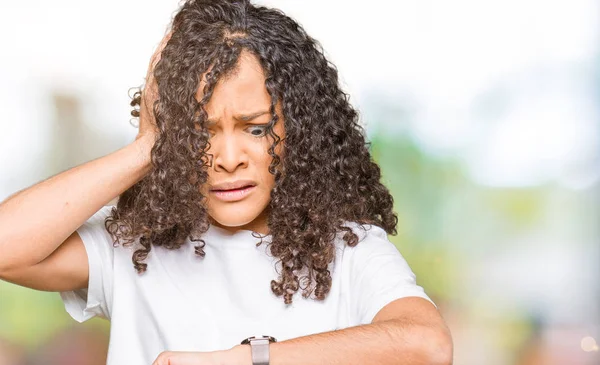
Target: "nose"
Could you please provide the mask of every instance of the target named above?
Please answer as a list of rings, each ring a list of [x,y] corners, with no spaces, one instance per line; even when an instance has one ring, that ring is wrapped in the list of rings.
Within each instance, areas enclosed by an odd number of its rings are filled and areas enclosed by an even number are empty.
[[[213,168],[218,172],[227,172],[231,173],[240,168],[244,168],[248,166],[248,156],[241,143],[236,138],[234,135],[221,135],[218,141],[211,141],[211,147],[209,152],[213,154],[214,161],[213,162]]]

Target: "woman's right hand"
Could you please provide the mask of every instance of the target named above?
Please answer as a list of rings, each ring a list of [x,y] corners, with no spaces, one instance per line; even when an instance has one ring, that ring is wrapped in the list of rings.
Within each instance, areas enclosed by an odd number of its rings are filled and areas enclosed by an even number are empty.
[[[145,85],[141,92],[139,116],[139,130],[135,140],[141,139],[146,140],[153,145],[157,137],[158,131],[154,114],[153,109],[154,104],[158,97],[158,90],[156,81],[154,77],[154,69],[161,58],[161,54],[172,34],[170,30],[163,39],[152,56],[150,62],[145,80]]]

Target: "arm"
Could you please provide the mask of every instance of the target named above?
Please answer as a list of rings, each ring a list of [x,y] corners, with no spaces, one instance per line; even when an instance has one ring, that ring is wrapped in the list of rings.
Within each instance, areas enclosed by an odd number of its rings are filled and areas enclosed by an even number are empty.
[[[449,332],[441,317],[432,304],[421,298],[402,298],[387,305],[379,312],[371,324],[357,326],[335,331],[321,333],[270,344],[271,365],[319,365],[323,364],[338,365],[362,365],[366,364],[393,365],[448,365],[452,364],[452,343]],[[231,350],[238,352],[237,359],[229,364],[252,364],[249,345],[240,345]]]
[[[381,309],[370,324],[351,327],[340,330],[315,334],[270,344],[270,365],[362,365],[367,364],[390,365],[452,365],[453,347],[450,333],[441,316],[431,303],[422,298],[414,297],[407,297],[393,301]],[[229,350],[210,352],[163,352],[152,365],[252,365],[251,356],[251,349],[249,345],[237,345]]]
[[[124,191],[144,176],[150,168],[150,154],[151,140],[145,137],[136,139],[133,143],[110,154],[66,171],[12,195],[0,205],[0,279],[39,290],[58,291],[77,289],[87,286],[88,274],[87,256],[80,237],[75,230],[104,205]]]
[[[151,169],[150,151],[156,140],[157,130],[152,107],[157,97],[157,85],[152,73],[171,35],[170,31],[162,40],[151,58],[146,77],[146,86],[142,94],[139,117],[140,123],[138,134],[134,142],[110,154],[73,168],[32,186],[13,195],[0,204],[0,279],[38,290],[55,291],[68,291],[87,287],[89,278],[87,254],[83,243],[76,230],[103,206],[122,193],[146,175]]]

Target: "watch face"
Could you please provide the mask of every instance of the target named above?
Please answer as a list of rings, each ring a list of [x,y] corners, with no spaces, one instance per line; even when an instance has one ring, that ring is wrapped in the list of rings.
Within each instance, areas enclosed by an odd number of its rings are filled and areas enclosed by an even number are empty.
[[[264,336],[252,336],[245,339],[240,343],[243,344],[250,344],[251,340],[255,340],[268,339],[270,343],[271,342],[277,342],[277,340],[272,336],[268,336],[262,335]]]

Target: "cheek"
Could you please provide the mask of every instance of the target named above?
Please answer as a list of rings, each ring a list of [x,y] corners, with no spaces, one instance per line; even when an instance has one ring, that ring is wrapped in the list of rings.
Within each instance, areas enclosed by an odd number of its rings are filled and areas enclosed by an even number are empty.
[[[257,152],[252,159],[254,163],[255,171],[253,172],[258,180],[260,179],[261,184],[266,186],[267,189],[271,189],[274,184],[274,176],[269,173],[269,167],[271,163],[272,159],[267,150],[265,149],[259,152]]]

